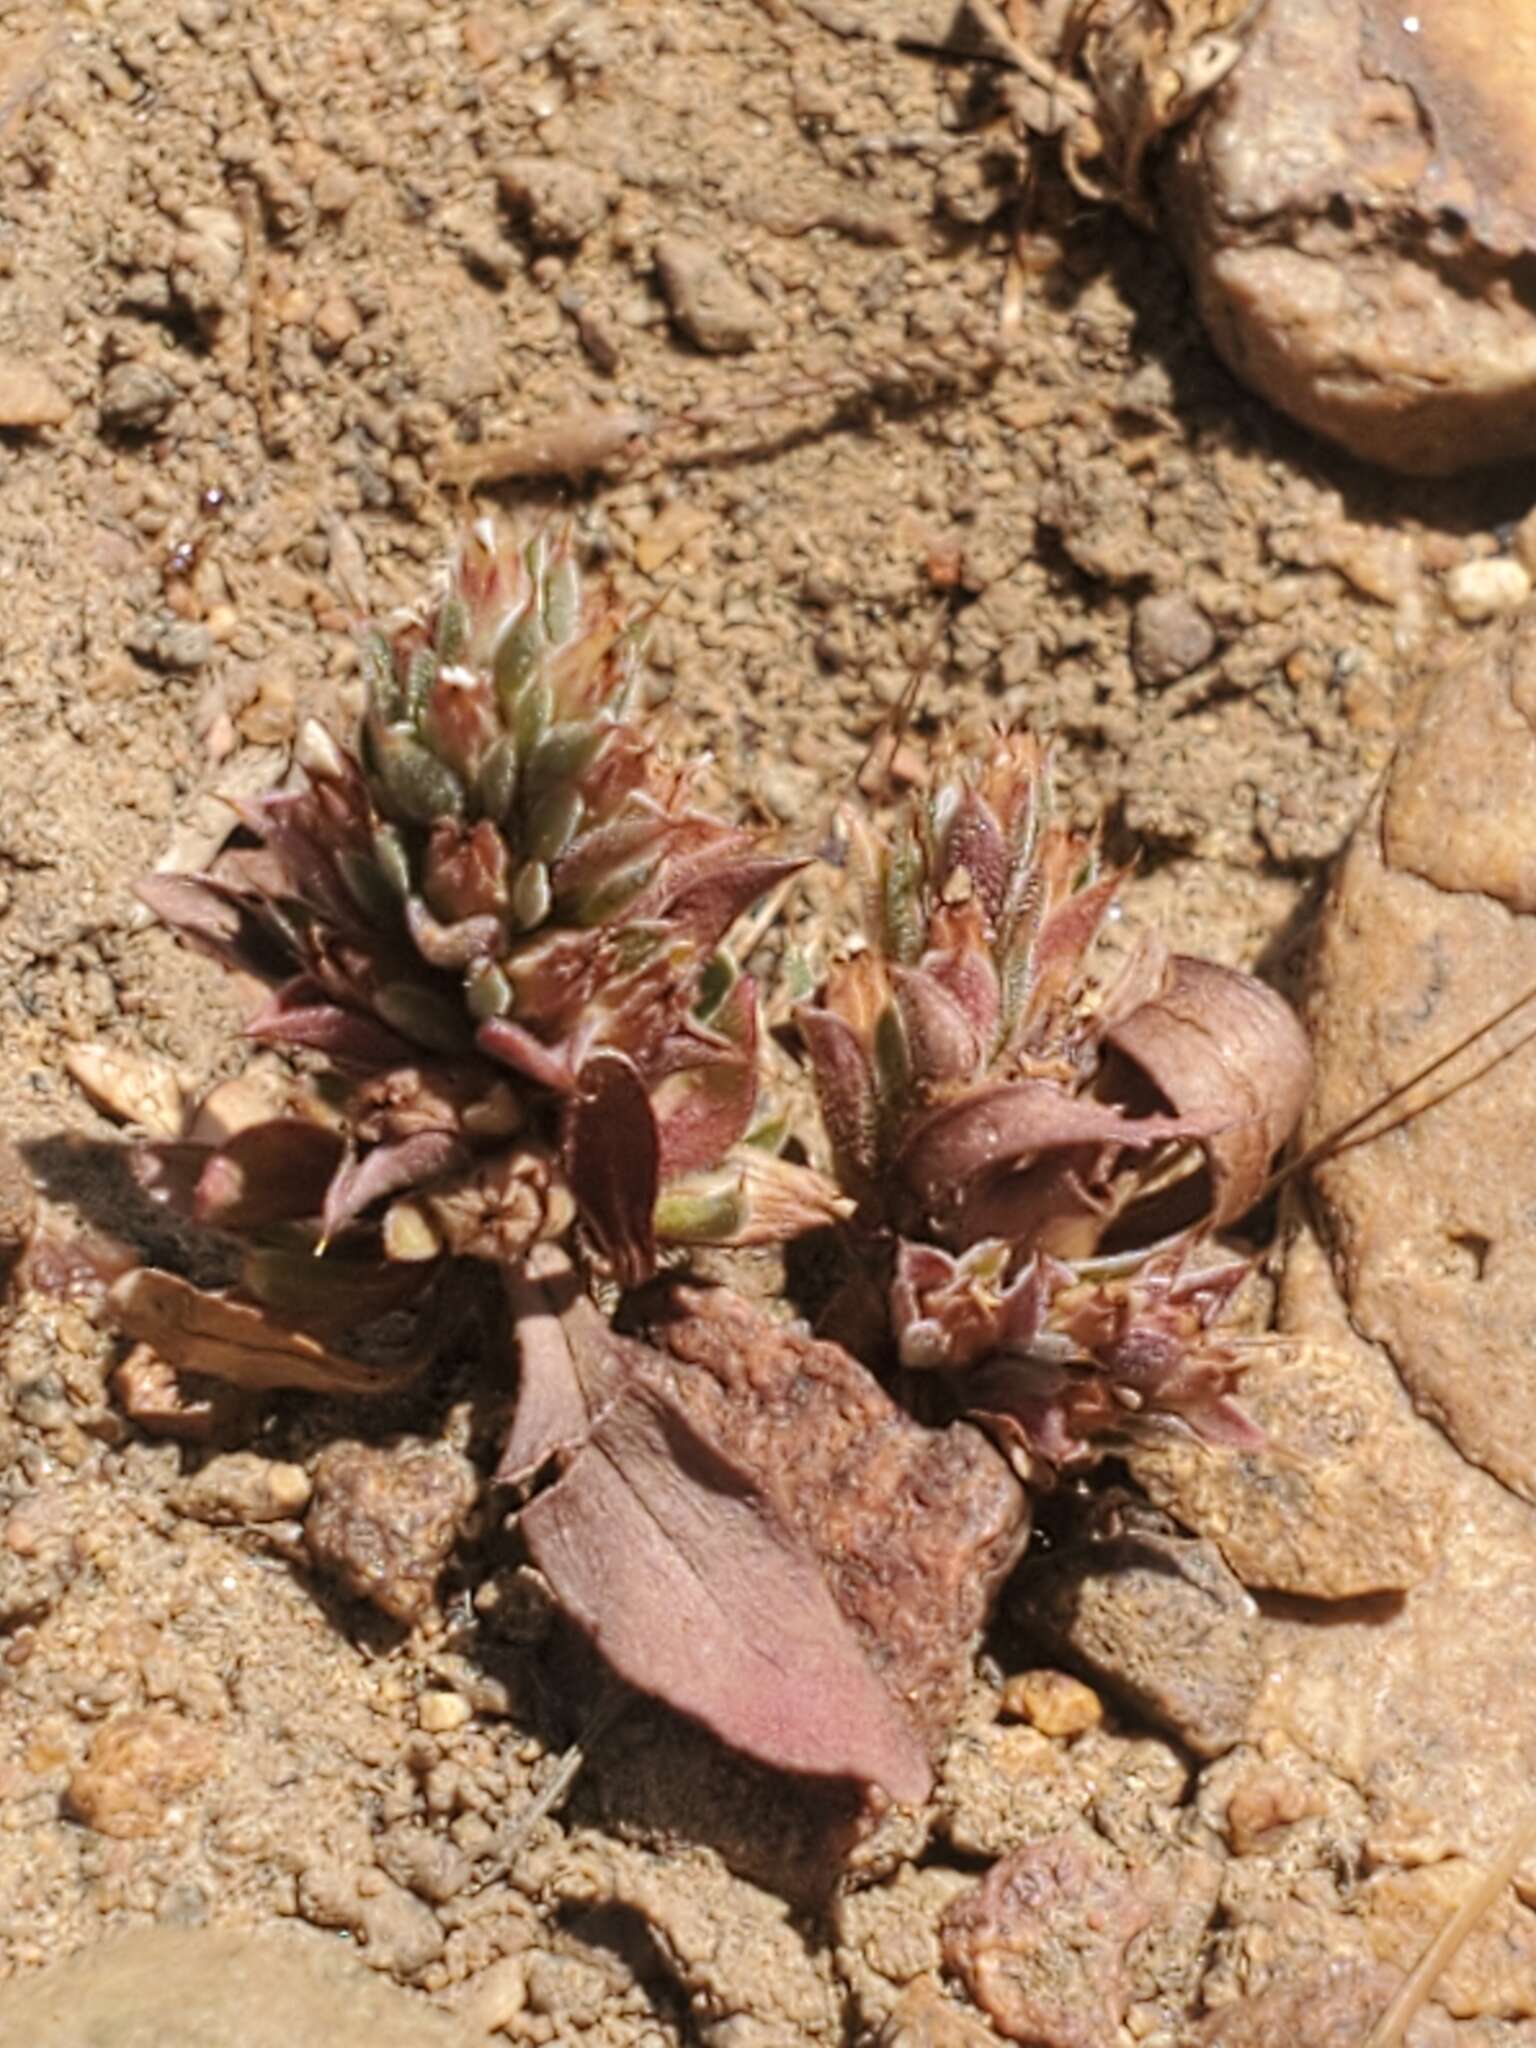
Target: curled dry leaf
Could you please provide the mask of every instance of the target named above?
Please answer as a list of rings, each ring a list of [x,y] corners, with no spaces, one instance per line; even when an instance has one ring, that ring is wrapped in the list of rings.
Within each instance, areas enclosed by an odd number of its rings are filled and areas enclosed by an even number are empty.
[[[425,1358],[417,1357],[391,1367],[371,1367],[330,1350],[311,1335],[285,1324],[263,1307],[200,1289],[174,1275],[141,1266],[124,1275],[112,1288],[108,1303],[119,1326],[169,1364],[251,1389],[298,1389],[322,1393],[393,1395],[412,1383],[424,1368]]]
[[[1107,1027],[1106,1042],[1142,1071],[1179,1116],[1202,1123],[1211,1187],[1209,1227],[1220,1228],[1239,1218],[1258,1198],[1274,1155],[1298,1122],[1311,1086],[1312,1060],[1305,1034],[1289,1006],[1264,984],[1247,974],[1189,956],[1172,956],[1161,991]]]

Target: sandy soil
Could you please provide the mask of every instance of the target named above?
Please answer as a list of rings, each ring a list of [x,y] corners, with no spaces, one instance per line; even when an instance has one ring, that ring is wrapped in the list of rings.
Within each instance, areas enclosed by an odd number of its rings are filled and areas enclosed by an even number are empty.
[[[570,412],[634,409],[652,428],[577,488],[516,482],[490,494],[506,505],[568,502],[636,605],[655,605],[654,695],[687,716],[760,818],[811,844],[927,650],[918,735],[964,718],[1022,720],[1058,735],[1068,800],[1141,854],[1129,914],[1292,986],[1317,895],[1427,674],[1468,634],[1442,608],[1437,578],[1527,509],[1517,483],[1391,483],[1308,441],[1238,390],[1211,358],[1166,249],[1044,179],[1021,311],[1003,327],[1009,217],[1028,159],[996,106],[989,68],[865,34],[865,13],[786,0],[553,0],[545,7],[424,0],[11,0],[0,12],[0,364],[38,420],[0,431],[0,1102],[65,1221],[78,1204],[146,1246],[146,1221],[65,1140],[110,1136],[62,1065],[80,1040],[154,1050],[198,1084],[242,1062],[228,993],[133,909],[132,879],[161,860],[195,866],[223,831],[218,791],[270,782],[299,715],[351,701],[354,618],[419,594],[460,516],[439,457]],[[771,1786],[739,1812],[740,1783],[638,1709],[603,1741],[567,1809],[515,1844],[507,1829],[576,1729],[525,1648],[536,1629],[489,1528],[460,1548],[436,1613],[412,1634],[310,1570],[292,1520],[219,1527],[184,1489],[207,1452],[149,1440],[122,1420],[105,1382],[118,1350],[88,1305],[33,1296],[13,1309],[0,1422],[0,1976],[27,1972],[119,1925],[305,1921],[345,1933],[374,1968],[467,2015],[474,2039],[733,2044],[873,2038],[902,1985],[937,1962],[937,1918],[1048,1796],[997,1731],[997,1667],[982,1675],[926,1856],[889,1844],[830,1920],[779,1896]],[[1135,2031],[1164,2039],[1202,2002],[1218,1850],[1198,1832],[1190,1757],[1132,1723],[1083,1735],[1052,1794],[1139,1866],[1175,1858],[1181,1907],[1136,1954]],[[449,1370],[431,1397],[381,1415],[292,1398],[262,1407],[226,1443],[305,1466],[336,1437],[423,1436],[486,1464],[500,1410]],[[1175,591],[1210,621],[1209,651],[1181,676],[1132,647]],[[126,1818],[90,1783],[137,1741],[129,1777],[152,1790]]]

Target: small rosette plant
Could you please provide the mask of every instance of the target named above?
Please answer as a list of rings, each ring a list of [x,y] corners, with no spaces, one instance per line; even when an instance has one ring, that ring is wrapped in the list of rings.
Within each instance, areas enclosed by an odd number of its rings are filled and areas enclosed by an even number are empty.
[[[1104,1440],[1169,1422],[1213,1440],[1252,1442],[1255,1433],[1229,1395],[1239,1366],[1216,1325],[1247,1268],[1204,1247],[1203,1235],[1244,1213],[1301,1110],[1310,1071],[1306,1043],[1286,1004],[1252,977],[1143,946],[1101,987],[1089,965],[1123,876],[1103,866],[1097,842],[1052,815],[1048,761],[1035,740],[1005,735],[982,765],[949,761],[888,835],[858,816],[848,821],[851,859],[865,904],[865,947],[834,970],[816,1002],[797,1011],[839,1182],[858,1205],[858,1224],[888,1251],[890,1335],[902,1366],[953,1375],[956,1401],[995,1423],[1029,1475],[1091,1457]]]
[[[757,993],[721,948],[731,924],[760,894],[800,865],[702,808],[636,716],[639,646],[602,583],[583,576],[569,532],[513,540],[482,521],[466,535],[439,599],[423,617],[363,641],[367,702],[356,754],[313,723],[302,734],[293,784],[238,808],[255,846],[227,851],[206,876],[152,878],[142,893],[164,921],[272,991],[248,1028],[258,1042],[323,1055],[340,1087],[307,1094],[288,1115],[208,1141],[156,1148],[145,1168],[161,1192],[204,1222],[246,1232],[307,1225],[299,1250],[376,1244],[388,1261],[428,1264],[442,1251],[507,1260],[570,1225],[572,1202],[626,1284],[653,1268],[658,1202],[682,1234],[749,1241],[785,1208],[814,1221],[831,1213],[813,1178],[745,1146],[759,1112]],[[272,1257],[253,1272],[271,1290]]]

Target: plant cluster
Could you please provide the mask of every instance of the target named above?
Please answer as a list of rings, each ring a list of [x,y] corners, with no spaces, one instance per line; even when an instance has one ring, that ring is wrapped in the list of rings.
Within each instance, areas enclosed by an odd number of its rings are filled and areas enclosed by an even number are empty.
[[[638,708],[639,641],[563,530],[513,536],[483,521],[467,532],[440,594],[421,616],[362,642],[368,702],[354,746],[309,726],[287,785],[238,809],[242,832],[203,876],[156,876],[142,893],[165,923],[265,990],[249,1036],[297,1056],[281,1104],[215,1091],[177,1137],[140,1146],[136,1168],[154,1197],[238,1248],[239,1284],[220,1291],[140,1268],[114,1290],[119,1321],[175,1365],[258,1383],[367,1387],[370,1369],[329,1339],[429,1307],[465,1259],[499,1273],[522,1356],[516,1423],[499,1479],[534,1490],[522,1520],[557,1600],[625,1675],[765,1761],[919,1795],[932,1724],[914,1734],[895,1684],[901,1616],[857,1614],[853,1583],[902,1578],[910,1618],[943,1516],[920,1500],[939,1455],[987,1507],[954,1524],[988,1598],[1028,1533],[1027,1492],[1135,1432],[1173,1427],[1222,1443],[1253,1443],[1220,1322],[1247,1268],[1210,1239],[1251,1206],[1304,1101],[1308,1053],[1288,1009],[1255,979],[1142,944],[1107,972],[1102,940],[1123,877],[1052,811],[1049,758],[1026,734],[998,735],[982,760],[948,753],[894,827],[850,813],[843,828],[863,918],[793,1025],[822,1125],[802,1132],[766,1098],[759,993],[729,945],[742,913],[805,863],[708,810]],[[837,1235],[850,1276],[818,1342],[666,1279],[673,1246],[781,1242],[812,1231]],[[829,1515],[784,1468],[817,1456],[855,1410],[865,1418],[845,1448],[888,1443],[871,1514]],[[734,1611],[749,1685],[665,1647],[672,1616]],[[628,1335],[595,1305],[602,1275],[625,1295]],[[900,1568],[879,1556],[883,1516],[903,1531]],[[813,1457],[802,1426],[817,1387],[826,1404]],[[968,1655],[982,1611],[967,1609],[959,1651]]]

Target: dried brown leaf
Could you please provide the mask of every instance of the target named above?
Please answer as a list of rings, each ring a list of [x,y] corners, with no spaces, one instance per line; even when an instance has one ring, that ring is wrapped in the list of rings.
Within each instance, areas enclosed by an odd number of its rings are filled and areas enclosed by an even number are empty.
[[[1105,1041],[1145,1074],[1180,1116],[1203,1126],[1211,1183],[1210,1228],[1220,1228],[1239,1218],[1257,1199],[1273,1158],[1298,1122],[1311,1085],[1311,1052],[1299,1022],[1282,998],[1251,975],[1187,956],[1171,956],[1162,991],[1108,1027]]]
[[[746,1472],[701,1436],[656,1386],[632,1382],[607,1410],[560,1480],[525,1509],[519,1526],[563,1608],[622,1678],[702,1723],[733,1748],[781,1770],[877,1785],[896,1799],[916,1804],[926,1797],[932,1776],[922,1744],[876,1676],[813,1560]]]
[[[390,1395],[412,1383],[424,1366],[420,1358],[387,1368],[374,1368],[329,1350],[315,1338],[284,1323],[262,1307],[203,1290],[170,1273],[139,1266],[115,1282],[107,1301],[120,1327],[171,1365],[253,1389],[291,1388],[323,1393]]]

